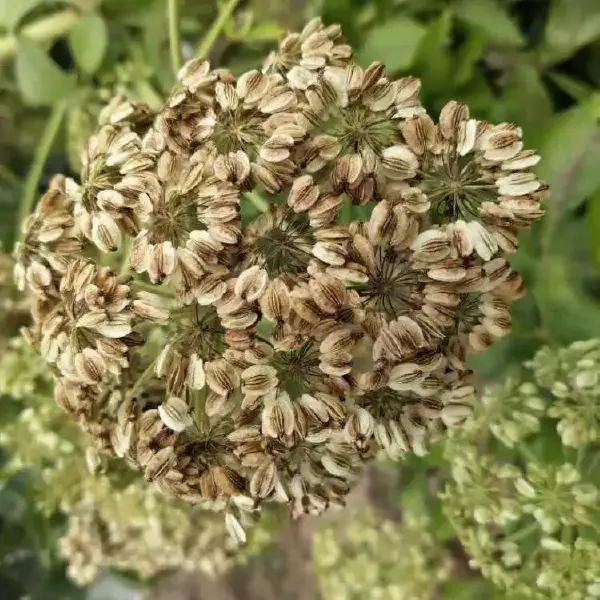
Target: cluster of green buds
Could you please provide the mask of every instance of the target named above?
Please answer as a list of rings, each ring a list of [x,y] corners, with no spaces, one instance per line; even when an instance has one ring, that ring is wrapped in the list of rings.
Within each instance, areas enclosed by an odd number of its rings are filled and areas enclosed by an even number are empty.
[[[442,584],[450,578],[451,562],[446,549],[438,543],[431,531],[432,524],[424,517],[405,513],[401,522],[383,518],[372,507],[353,515],[344,514],[342,518],[321,521],[314,535],[313,559],[323,597],[329,600],[357,600],[363,598],[378,600],[430,600],[436,598]]]
[[[598,466],[600,431],[600,339],[575,343],[564,349],[543,348],[527,365],[531,376],[522,382],[510,378],[505,384],[487,389],[473,417],[462,430],[453,432],[446,441],[445,452],[451,466],[452,477],[443,494],[443,501],[447,515],[476,567],[488,578],[508,592],[512,598],[592,600],[600,597],[600,479]]]
[[[234,564],[245,561],[268,544],[271,534],[262,526],[253,527],[250,541],[243,553],[223,529],[221,519],[213,513],[164,496],[146,484],[140,474],[126,467],[122,463],[99,455],[76,425],[64,419],[64,415],[52,398],[52,381],[46,365],[23,338],[15,338],[4,348],[0,360],[0,390],[25,406],[0,434],[0,446],[9,456],[0,473],[0,479],[8,478],[25,468],[33,472],[32,503],[47,516],[65,515],[66,528],[57,548],[48,548],[48,552],[57,552],[66,560],[68,575],[80,585],[89,584],[101,570],[117,569],[145,579],[169,569],[200,571],[212,576],[220,574]]]
[[[16,280],[34,296],[33,322],[26,335],[56,373],[56,402],[94,437],[101,452],[121,457],[170,496],[225,512],[229,531],[243,542],[244,521],[270,502],[286,503],[294,516],[341,506],[365,463],[382,449],[395,459],[412,451],[423,454],[431,440],[469,418],[474,391],[467,359],[510,331],[510,304],[523,294],[523,282],[507,261],[517,248],[517,234],[543,215],[541,206],[547,187],[531,170],[541,157],[523,147],[521,128],[511,123],[492,124],[472,118],[466,105],[451,100],[434,121],[419,102],[420,81],[414,77],[390,78],[379,61],[363,68],[355,62],[338,25],[326,26],[316,18],[299,33],[288,33],[262,66],[237,76],[195,58],[184,65],[163,107],[158,111],[118,96],[100,113],[100,127],[84,148],[80,181],[57,176],[25,224],[16,255]]]

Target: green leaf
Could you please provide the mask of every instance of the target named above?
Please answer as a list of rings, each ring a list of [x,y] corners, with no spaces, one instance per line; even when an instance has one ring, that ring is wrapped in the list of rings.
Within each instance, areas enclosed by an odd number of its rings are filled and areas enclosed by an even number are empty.
[[[544,43],[541,50],[543,61],[552,63],[561,61],[571,56],[581,48],[600,37],[600,12],[597,0],[553,0],[546,25]]]
[[[598,122],[600,115],[600,94],[596,94],[586,102],[567,112],[561,114],[556,117],[545,135],[539,151],[543,158],[537,170],[538,175],[550,184],[551,190],[551,197],[549,201],[562,210],[574,210],[593,192],[600,186],[600,129]]]
[[[501,97],[496,104],[493,120],[498,122],[505,121],[518,123],[523,129],[525,136],[525,142],[529,141],[531,135],[539,131],[546,126],[553,112],[553,106],[547,89],[542,81],[538,72],[534,67],[525,63],[515,62],[508,74],[508,81]],[[535,110],[530,109],[535,106]]]
[[[588,206],[587,222],[590,246],[593,262],[599,273],[600,271],[600,188],[598,188],[594,194]]]
[[[580,281],[573,275],[571,263],[561,255],[559,251],[545,261],[538,274],[538,281],[534,283],[532,291],[538,305],[544,327],[554,341],[564,344],[590,338],[590,332],[600,332],[600,306],[587,295]]]
[[[0,0],[0,26],[11,31],[18,25],[22,18],[26,16],[31,10],[37,6],[46,2],[46,0]]]
[[[96,14],[89,14],[80,19],[71,31],[69,35],[69,42],[71,46],[76,64],[86,73],[92,74],[99,68],[105,55],[108,43],[108,33],[106,24],[102,18]]]
[[[426,30],[421,24],[407,17],[396,17],[379,26],[374,27],[366,34],[364,43],[359,55],[359,62],[366,66],[372,62],[378,60],[385,63],[390,72],[394,72],[407,69],[413,64],[417,50]]]
[[[490,43],[504,47],[520,47],[524,45],[523,35],[504,7],[500,3],[493,0],[460,0],[455,8],[456,17],[481,32]]]
[[[456,87],[462,86],[468,83],[473,76],[476,63],[483,58],[485,47],[484,37],[479,33],[473,32],[461,46],[458,52],[457,63],[453,76]]]
[[[50,105],[68,95],[75,88],[75,81],[74,76],[68,74],[61,70],[50,58],[41,46],[32,41],[22,37],[18,42],[16,61],[16,77],[18,86],[25,101],[32,105]]]
[[[443,11],[436,20],[432,22],[422,39],[414,62],[415,68],[423,83],[423,90],[428,96],[437,97],[441,94],[450,94],[454,86],[454,54],[450,51],[452,27],[452,15],[450,11]]]

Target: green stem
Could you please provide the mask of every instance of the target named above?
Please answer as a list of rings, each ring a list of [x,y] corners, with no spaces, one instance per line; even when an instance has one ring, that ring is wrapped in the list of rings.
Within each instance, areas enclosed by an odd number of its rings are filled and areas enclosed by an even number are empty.
[[[248,191],[245,195],[252,204],[261,212],[268,212],[269,204],[264,199],[261,195],[254,191]]]
[[[204,37],[197,49],[196,55],[200,58],[206,58],[210,52],[216,40],[238,4],[239,0],[229,0],[216,19],[209,30]]]
[[[30,213],[34,204],[39,183],[46,162],[54,141],[59,130],[68,104],[63,100],[55,105],[52,110],[43,132],[35,153],[34,158],[26,178],[20,203],[19,220],[20,226]]]
[[[149,364],[144,371],[138,378],[128,392],[127,396],[132,399],[137,391],[148,377],[153,373],[158,357],[155,357]]]
[[[145,102],[153,109],[160,110],[164,104],[164,100],[161,96],[147,80],[142,80],[135,83],[136,92],[140,97]]]
[[[68,9],[53,14],[23,27],[18,36],[25,37],[34,41],[47,41],[60,37],[69,31],[81,18],[79,13],[72,9]],[[14,35],[8,35],[0,38],[0,63],[10,58],[16,53],[18,45],[18,37]]]
[[[168,4],[169,39],[171,62],[174,74],[177,75],[182,65],[181,44],[179,26],[179,0],[167,0]]]
[[[165,286],[147,283],[140,281],[133,281],[133,286],[139,291],[147,291],[159,295],[167,297],[173,298],[174,296],[172,292],[169,288]]]

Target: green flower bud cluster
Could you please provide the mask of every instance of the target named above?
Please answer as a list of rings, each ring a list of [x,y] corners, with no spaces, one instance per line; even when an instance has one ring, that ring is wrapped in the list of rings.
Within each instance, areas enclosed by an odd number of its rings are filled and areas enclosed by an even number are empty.
[[[550,389],[552,396],[552,404],[548,411],[548,415],[558,420],[557,429],[564,445],[578,448],[597,441],[600,437],[600,339],[593,339],[588,341],[578,342],[558,352],[554,352],[547,348],[540,351],[528,366],[533,369],[538,385]]]
[[[431,524],[427,519],[409,514],[405,514],[401,523],[382,518],[371,508],[349,518],[347,514],[340,518],[320,523],[314,538],[313,555],[323,597],[329,600],[355,600],[367,598],[371,600],[431,600],[440,586],[450,575],[450,560],[446,550],[437,543],[431,531]]]
[[[442,495],[444,510],[471,558],[471,564],[512,598],[590,600],[600,597],[600,507],[598,503],[600,479],[597,468],[600,403],[600,340],[591,340],[560,349],[543,348],[527,365],[533,380],[518,381],[511,379],[502,385],[486,389],[472,420],[461,430],[453,432],[445,446],[445,454],[451,465],[451,479]]]

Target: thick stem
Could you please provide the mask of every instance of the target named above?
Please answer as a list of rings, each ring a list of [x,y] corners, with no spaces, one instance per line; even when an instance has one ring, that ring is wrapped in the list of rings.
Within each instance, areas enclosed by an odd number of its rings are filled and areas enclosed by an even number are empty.
[[[22,28],[19,35],[35,41],[48,41],[59,37],[70,31],[79,20],[80,16],[74,9],[68,9],[53,14],[30,24]],[[8,35],[0,38],[0,62],[7,60],[15,54],[17,49],[18,39],[16,35]]]
[[[67,102],[63,100],[55,105],[52,110],[35,153],[33,161],[31,165],[25,181],[20,204],[19,217],[19,225],[21,225],[25,219],[30,213],[34,205],[38,187],[43,171],[46,162],[54,141],[59,130],[67,107]]]
[[[206,58],[210,52],[216,40],[238,4],[239,0],[230,0],[225,7],[224,7],[199,45],[196,54],[200,58]]]
[[[170,52],[172,68],[175,75],[178,73],[182,65],[181,45],[179,25],[179,0],[167,0],[169,31]]]

